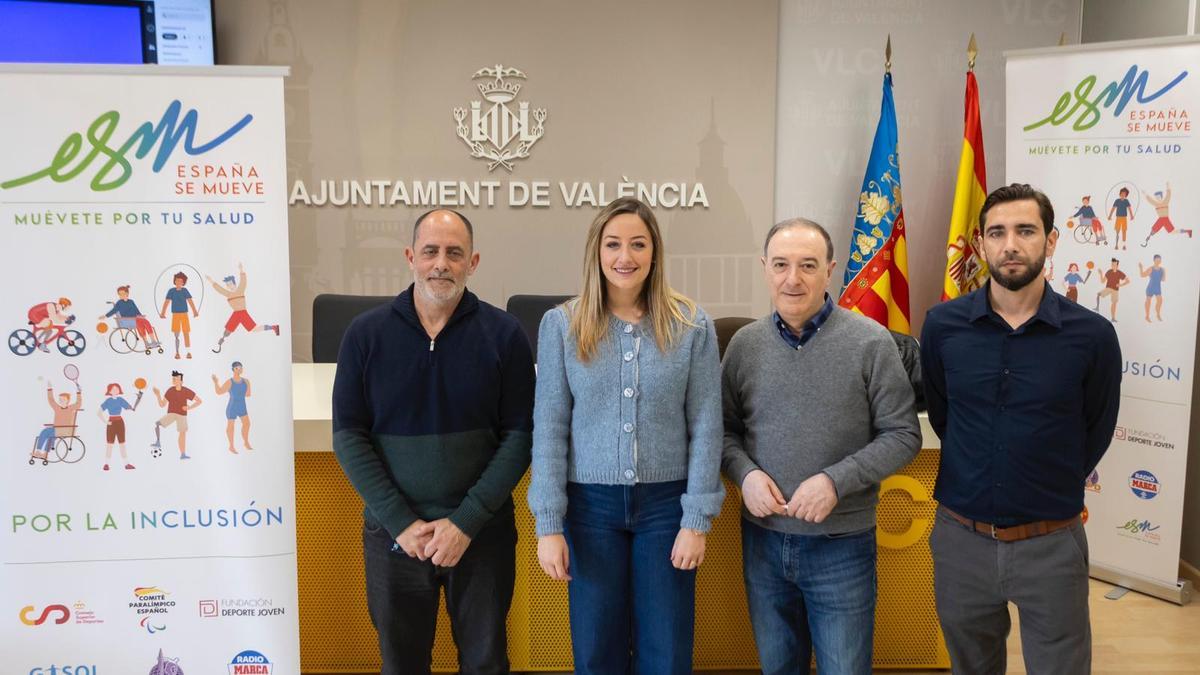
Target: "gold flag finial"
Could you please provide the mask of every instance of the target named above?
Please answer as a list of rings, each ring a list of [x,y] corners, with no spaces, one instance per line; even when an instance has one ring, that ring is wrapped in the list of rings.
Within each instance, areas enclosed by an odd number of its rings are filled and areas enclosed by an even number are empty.
[[[1062,32],[1059,39],[1058,46],[1063,46],[1067,45],[1067,36],[1066,32]]]
[[[889,74],[891,69],[892,49],[890,36],[889,32],[887,39],[885,50],[885,72]]]
[[[978,51],[975,35],[976,34],[972,33],[969,42],[967,50],[968,60],[968,69],[973,71]]]

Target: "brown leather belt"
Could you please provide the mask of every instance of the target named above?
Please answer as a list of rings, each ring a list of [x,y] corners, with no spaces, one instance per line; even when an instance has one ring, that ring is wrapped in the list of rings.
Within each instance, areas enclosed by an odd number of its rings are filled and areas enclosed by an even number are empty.
[[[952,518],[966,527],[972,529],[977,533],[995,540],[1007,542],[1019,541],[1048,534],[1068,527],[1081,521],[1080,516],[1062,520],[1052,520],[1038,521],[1014,526],[1002,527],[980,521],[976,521],[965,517],[944,506],[938,506],[941,510]]]

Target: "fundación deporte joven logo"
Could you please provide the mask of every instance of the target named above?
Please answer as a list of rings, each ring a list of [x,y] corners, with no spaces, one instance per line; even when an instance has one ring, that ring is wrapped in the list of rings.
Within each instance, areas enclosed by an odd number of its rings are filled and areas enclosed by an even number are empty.
[[[488,161],[488,171],[494,171],[499,165],[511,172],[515,161],[528,158],[532,147],[544,134],[544,125],[547,115],[546,108],[531,109],[528,102],[522,101],[516,104],[515,110],[507,105],[515,100],[522,86],[516,79],[527,79],[526,74],[515,68],[497,64],[478,70],[471,79],[485,79],[476,86],[484,99],[493,105],[485,111],[483,101],[471,101],[469,110],[460,106],[453,109],[457,134],[471,151],[471,157]]]

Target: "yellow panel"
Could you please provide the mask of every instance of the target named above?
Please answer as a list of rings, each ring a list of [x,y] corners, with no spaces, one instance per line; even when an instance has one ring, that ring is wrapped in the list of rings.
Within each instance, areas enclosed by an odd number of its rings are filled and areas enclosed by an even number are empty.
[[[361,502],[347,481],[331,452],[296,452],[297,526],[302,671],[307,672],[347,673],[378,672],[380,667],[375,635],[367,614],[361,550]],[[927,539],[936,506],[931,497],[938,459],[937,450],[925,450],[900,474],[916,480],[889,481],[891,489],[881,494],[878,516],[882,536],[878,563],[879,591],[876,624],[874,664],[879,668],[947,668],[949,664],[938,625],[932,590],[932,564]],[[726,482],[728,497],[709,537],[705,563],[698,576],[694,664],[697,669],[755,669],[757,661],[742,582],[738,492]],[[528,474],[515,490],[518,533],[517,574],[513,606],[509,616],[509,654],[513,670],[566,671],[572,669],[566,586],[545,576],[537,565],[533,518],[525,504]],[[455,672],[458,666],[444,606],[439,617],[433,660],[436,672]],[[901,544],[915,542],[902,548],[886,548],[882,543]]]

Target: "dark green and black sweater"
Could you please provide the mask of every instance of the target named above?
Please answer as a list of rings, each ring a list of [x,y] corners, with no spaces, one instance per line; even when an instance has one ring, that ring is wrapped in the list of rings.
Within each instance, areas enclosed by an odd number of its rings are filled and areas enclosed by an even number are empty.
[[[466,292],[437,340],[431,340],[418,319],[410,285],[392,303],[361,314],[349,326],[341,344],[333,392],[333,447],[339,463],[366,504],[365,518],[378,522],[395,538],[417,519],[429,520],[447,518],[472,538],[497,514],[512,513],[512,491],[529,466],[530,458],[534,380],[533,360],[529,343],[516,318]]]

